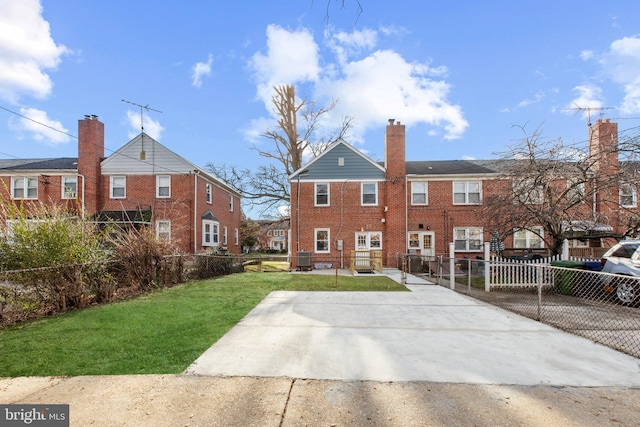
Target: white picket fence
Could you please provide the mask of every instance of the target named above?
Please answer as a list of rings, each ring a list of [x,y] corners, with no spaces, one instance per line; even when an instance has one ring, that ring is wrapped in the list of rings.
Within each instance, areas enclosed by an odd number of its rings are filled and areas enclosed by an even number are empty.
[[[489,243],[484,243],[484,255],[483,260],[479,261],[483,264],[483,268],[485,281],[485,291],[490,292],[491,288],[500,287],[528,287],[533,286],[538,287],[553,286],[553,272],[550,264],[555,261],[593,261],[595,260],[578,258],[569,256],[568,242],[564,241],[562,254],[556,255],[534,260],[517,260],[499,257],[492,257],[489,248]],[[455,271],[455,265],[454,248],[453,243],[450,246],[450,271]],[[450,275],[450,288],[455,289],[455,274]]]

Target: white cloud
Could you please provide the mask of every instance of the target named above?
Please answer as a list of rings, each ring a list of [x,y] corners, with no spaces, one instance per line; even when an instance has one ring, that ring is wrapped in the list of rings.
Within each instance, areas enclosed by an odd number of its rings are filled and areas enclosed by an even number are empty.
[[[640,113],[640,38],[636,37],[625,37],[611,43],[609,51],[603,57],[601,61],[603,69],[608,75],[614,83],[619,84],[622,88],[625,94],[622,102],[619,108],[623,114],[635,114]]]
[[[37,0],[0,0],[0,57],[0,98],[12,103],[16,103],[20,97],[26,95],[41,99],[46,98],[50,93],[53,85],[50,76],[44,71],[56,68],[63,55],[70,52],[64,45],[56,44],[51,37],[49,23],[43,19],[41,3]]]
[[[10,127],[14,130],[21,132],[26,132],[30,134],[30,137],[47,145],[53,146],[68,143],[70,139],[69,132],[59,121],[49,118],[46,112],[33,108],[20,108],[20,114],[25,117],[20,117],[19,119],[10,121]]]
[[[592,59],[594,55],[594,52],[590,50],[583,50],[580,54],[580,58],[585,61]]]
[[[294,84],[305,81],[313,81],[317,79],[320,73],[318,47],[309,31],[304,29],[296,31],[289,31],[277,25],[268,25],[267,30],[267,49],[266,53],[257,52],[251,59],[250,66],[253,70],[257,83],[258,97],[264,102],[266,107],[270,109],[274,86],[286,84]]]
[[[397,119],[409,126],[420,123],[424,123],[438,127],[443,127],[445,131],[444,139],[455,139],[461,136],[468,126],[468,122],[464,118],[461,106],[449,103],[448,98],[452,85],[442,80],[433,80],[429,76],[443,72],[437,68],[433,69],[427,64],[407,61],[396,52],[388,50],[381,50],[373,53],[362,59],[346,63],[342,69],[342,79],[326,79],[317,87],[317,92],[329,98],[340,99],[335,111],[340,116],[354,116],[358,124],[358,130],[364,131],[371,127],[377,127],[392,117]]]
[[[392,116],[408,126],[424,123],[444,131],[444,139],[458,139],[468,126],[461,107],[450,102],[449,97],[452,85],[442,79],[449,72],[445,66],[433,66],[428,62],[408,61],[395,51],[375,49],[379,34],[369,29],[347,33],[330,34],[327,43],[334,58],[320,57],[319,48],[312,36],[307,30],[289,31],[277,26],[272,25],[267,28],[267,54],[256,53],[250,63],[257,77],[258,94],[270,112],[274,84],[304,84],[311,87],[312,94],[307,98],[325,105],[332,100],[339,100],[337,107],[322,119],[336,123],[325,123],[327,129],[335,129],[342,117],[349,116],[354,118],[358,125],[351,133],[351,142],[356,142],[368,129],[383,127]]]
[[[148,114],[143,113],[142,122],[144,128],[144,132],[152,138],[159,141],[164,128],[160,125],[159,121],[156,121],[150,118]],[[127,110],[127,122],[130,127],[128,133],[128,137],[132,139],[141,133],[141,122],[140,111]]]
[[[197,62],[193,67],[192,82],[192,86],[200,88],[202,84],[202,78],[211,75],[212,55],[209,53],[207,62]]]

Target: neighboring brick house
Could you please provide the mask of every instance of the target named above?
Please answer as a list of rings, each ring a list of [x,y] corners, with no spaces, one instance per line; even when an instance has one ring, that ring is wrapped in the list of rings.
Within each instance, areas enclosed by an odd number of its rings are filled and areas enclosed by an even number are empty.
[[[271,221],[263,220],[258,222],[260,226],[260,233],[259,238],[261,250],[266,250],[285,251],[289,250],[289,243],[290,221],[286,219],[284,220]]]
[[[310,252],[314,260],[336,262],[342,267],[348,268],[351,250],[380,251],[385,265],[396,266],[396,254],[449,255],[449,243],[454,242],[456,257],[474,257],[483,255],[483,244],[490,241],[492,233],[482,209],[482,196],[503,190],[510,182],[502,179],[498,161],[405,161],[405,126],[390,119],[385,136],[385,163],[375,162],[346,142],[338,141],[302,168],[290,176],[291,200],[292,252]],[[617,125],[606,120],[591,127],[591,151],[603,144],[617,144]],[[541,239],[532,231],[518,230],[502,242],[508,247],[534,248],[543,246]],[[620,223],[612,209],[599,202],[598,207],[611,220],[608,229],[619,227]],[[605,167],[617,169],[617,154]],[[628,197],[635,203],[635,186],[631,186]],[[611,194],[617,200],[619,194]],[[591,205],[585,204],[588,212]]]
[[[153,226],[158,236],[169,241],[176,249],[186,253],[193,253],[220,248],[224,248],[233,253],[240,253],[240,221],[241,217],[240,194],[234,189],[170,150],[144,133],[140,134],[105,159],[104,152],[104,124],[95,116],[87,116],[79,121],[78,140],[78,158],[0,160],[0,178],[5,198],[28,205],[37,201],[49,204],[63,204],[70,210],[82,216],[95,218],[98,222],[112,222],[128,226]]]

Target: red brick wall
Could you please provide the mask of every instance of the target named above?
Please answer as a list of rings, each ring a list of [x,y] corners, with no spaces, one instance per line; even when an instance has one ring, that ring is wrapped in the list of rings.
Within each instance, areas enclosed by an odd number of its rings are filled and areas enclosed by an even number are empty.
[[[92,215],[99,211],[100,201],[101,175],[100,162],[104,156],[104,124],[98,120],[97,116],[90,116],[78,121],[78,173],[84,177],[84,193],[85,214]],[[80,192],[82,188],[82,177],[79,177],[78,190]]]

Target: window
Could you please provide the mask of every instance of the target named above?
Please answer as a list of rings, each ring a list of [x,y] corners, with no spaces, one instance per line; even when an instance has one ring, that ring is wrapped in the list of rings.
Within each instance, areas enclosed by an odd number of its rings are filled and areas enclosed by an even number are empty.
[[[536,184],[534,180],[529,179],[525,179],[519,182],[514,182],[513,186],[514,196],[514,203],[527,204],[541,204],[543,201],[543,189],[541,185]]]
[[[453,204],[479,204],[481,199],[481,186],[479,181],[474,181],[470,182],[453,182]]]
[[[156,178],[156,189],[157,187],[156,196],[158,198],[169,198],[171,194],[170,195],[171,185],[171,177],[168,175],[158,175]]]
[[[223,228],[223,237],[222,241],[223,245],[226,245],[227,243],[227,228],[225,225]]]
[[[236,227],[234,230],[234,244],[237,245],[239,244],[239,231]]]
[[[126,198],[126,176],[110,176],[110,198]]]
[[[378,250],[382,248],[382,232],[357,232],[355,236],[356,238],[356,250]]]
[[[219,242],[219,223],[209,220],[203,220],[203,231],[202,246],[217,246]]]
[[[321,229],[315,229],[315,253],[329,253],[330,249],[329,242],[330,230],[325,228]]]
[[[38,199],[38,178],[34,177],[20,177],[18,178],[12,178],[12,194],[14,199]]]
[[[462,228],[453,228],[455,251],[481,251],[482,247],[483,229],[480,227],[462,227]]]
[[[411,203],[413,205],[427,205],[427,182],[411,182],[411,190],[412,194]]]
[[[171,230],[171,222],[168,220],[157,220],[156,223],[156,236],[158,239],[166,242],[170,242]]]
[[[571,178],[567,180],[567,193],[568,199],[573,203],[577,203],[585,200],[585,184],[582,180],[575,178]]]
[[[629,184],[624,183],[620,185],[619,193],[620,197],[620,205],[623,207],[636,207],[636,192],[635,187]]]
[[[211,204],[212,202],[212,188],[211,184],[207,183],[206,186],[206,203]]]
[[[361,199],[362,205],[378,205],[377,198],[377,183],[362,183],[361,187],[361,191],[362,197]]]
[[[329,206],[329,184],[325,183],[315,183],[315,206]]]
[[[532,227],[531,230],[519,229],[514,232],[514,248],[543,248],[544,244],[543,237],[543,227]]]
[[[234,199],[233,195],[229,195],[229,211],[232,212],[233,212],[234,208]]]
[[[77,196],[77,176],[71,177],[62,177],[62,199],[75,199]]]

